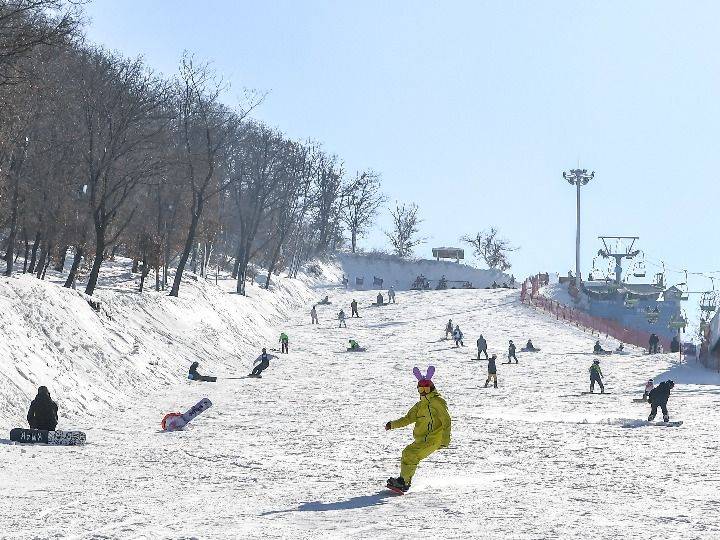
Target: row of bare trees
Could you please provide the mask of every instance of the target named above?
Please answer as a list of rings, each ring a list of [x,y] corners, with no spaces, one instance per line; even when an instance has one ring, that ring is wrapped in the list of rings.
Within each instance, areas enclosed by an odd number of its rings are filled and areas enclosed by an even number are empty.
[[[348,237],[353,252],[383,203],[379,175],[370,170],[347,174],[340,159],[324,151],[318,143],[295,141],[249,117],[264,97],[250,92],[241,104],[231,107],[220,101],[226,87],[207,65],[196,62],[190,53],[183,56],[178,74],[170,80],[156,75],[142,60],[125,58],[84,42],[78,32],[79,8],[53,0],[0,1],[0,244],[8,276],[20,268],[43,278],[49,265],[63,272],[67,252],[74,256],[64,285],[71,288],[81,273],[86,279],[85,293],[94,293],[104,261],[118,253],[133,258],[142,289],[151,270],[155,269],[155,287],[177,297],[187,266],[205,276],[210,268],[230,270],[242,295],[247,281],[258,267],[267,273],[266,288],[273,274],[285,269],[294,276],[305,260],[342,246]]]

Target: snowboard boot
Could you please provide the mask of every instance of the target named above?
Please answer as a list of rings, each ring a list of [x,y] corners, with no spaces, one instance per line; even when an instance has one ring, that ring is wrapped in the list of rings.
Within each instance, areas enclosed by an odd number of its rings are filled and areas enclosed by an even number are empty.
[[[404,493],[408,491],[410,487],[410,484],[406,484],[402,477],[398,477],[396,478],[389,478],[387,484],[388,488],[396,490]]]
[[[648,421],[651,422],[654,420],[655,416],[654,414],[650,414],[648,417]]]
[[[494,388],[498,389],[496,388],[498,388],[497,382],[494,382]]]
[[[663,422],[667,423],[668,421],[669,423],[669,416],[665,415],[667,416],[663,416]]]
[[[486,380],[484,387],[484,388],[488,388],[487,387],[489,383],[489,380]]]

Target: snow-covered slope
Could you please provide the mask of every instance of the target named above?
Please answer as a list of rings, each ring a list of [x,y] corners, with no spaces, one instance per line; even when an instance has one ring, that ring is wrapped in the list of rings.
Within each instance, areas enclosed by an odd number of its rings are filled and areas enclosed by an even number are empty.
[[[409,290],[416,277],[422,274],[428,279],[434,281],[433,288],[443,275],[450,281],[470,281],[474,287],[481,288],[489,286],[495,281],[499,284],[509,281],[510,276],[495,270],[480,269],[454,262],[418,259],[414,260],[401,259],[395,256],[376,253],[366,254],[357,254],[346,253],[336,256],[344,274],[348,277],[350,287],[355,288],[356,277],[364,278],[364,285],[360,289],[378,289],[373,284],[373,277],[383,278],[383,288],[387,289],[392,285],[398,290]]]
[[[10,278],[0,278],[0,414],[0,423],[6,426],[23,425],[28,403],[40,385],[46,385],[62,410],[65,425],[88,421],[83,416],[104,416],[109,406],[126,405],[129,400],[165,386],[174,385],[185,375],[191,362],[201,361],[201,370],[235,369],[240,365],[247,366],[263,344],[274,344],[277,339],[271,327],[311,300],[313,294],[303,280],[276,279],[269,292],[254,286],[248,288],[248,298],[233,294],[234,282],[225,276],[218,284],[188,275],[179,298],[168,297],[166,292],[156,293],[148,286],[143,294],[137,292],[137,276],[129,274],[130,260],[119,259],[104,268],[102,283],[92,300],[101,303],[99,312],[92,309],[81,292],[60,287],[57,280],[41,281],[28,274]],[[310,284],[315,280],[304,278]]]
[[[373,293],[322,288],[307,297],[330,294],[333,306],[319,306],[320,325],[310,326],[306,308],[290,311],[280,298],[251,289],[251,301],[210,291],[200,282],[179,300],[156,297],[157,305],[142,303],[130,292],[125,299],[105,302],[115,321],[102,326],[140,339],[137,355],[132,340],[112,338],[79,355],[85,367],[102,352],[120,364],[149,362],[157,353],[168,357],[168,367],[143,367],[148,390],[94,416],[67,413],[68,397],[61,404],[62,425],[86,429],[89,443],[83,447],[59,448],[0,445],[0,494],[5,504],[0,520],[2,538],[405,538],[419,535],[430,538],[718,538],[720,527],[717,520],[720,434],[715,422],[720,376],[682,364],[672,355],[646,356],[637,351],[601,359],[609,395],[585,396],[594,338],[519,303],[517,290],[465,290],[398,293],[398,304],[370,309]],[[411,441],[411,428],[385,432],[384,422],[402,416],[417,398],[411,367],[437,365],[436,386],[447,399],[453,420],[452,446],[421,463],[408,496],[391,496],[383,487],[388,476],[397,475],[402,448]],[[648,377],[678,381],[669,405],[672,418],[686,421],[679,429],[646,426],[647,405],[632,402]],[[499,365],[499,389],[484,389],[485,362],[475,360],[472,344],[481,332],[501,359],[510,338],[521,344],[530,336],[541,353],[519,355],[519,365]],[[290,354],[273,361],[262,379],[231,380],[223,377],[245,375],[258,342],[275,338],[282,329],[290,334]],[[163,433],[158,424],[164,412],[183,410],[205,395],[215,403],[183,432]],[[206,357],[206,371],[222,377],[214,384],[186,381],[186,356]],[[335,312],[356,296],[363,318],[348,320],[348,329],[336,329]],[[442,329],[450,317],[464,329],[467,348],[453,349]],[[139,384],[140,378],[109,364],[107,388]],[[25,307],[30,327],[42,340],[42,316]],[[369,348],[366,353],[345,353],[349,337]],[[88,347],[98,323],[89,320],[86,327]],[[46,369],[36,361],[24,361],[25,371]],[[53,300],[58,319],[68,317],[60,312],[63,297]],[[235,312],[251,326],[228,321]],[[217,304],[220,315],[200,315]],[[62,324],[62,336],[74,335]]]

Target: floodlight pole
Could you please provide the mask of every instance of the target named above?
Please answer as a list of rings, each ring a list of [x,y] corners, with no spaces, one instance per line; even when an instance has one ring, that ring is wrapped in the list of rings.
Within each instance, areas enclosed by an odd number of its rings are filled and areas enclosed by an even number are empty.
[[[581,286],[580,263],[580,226],[581,222],[580,215],[580,189],[581,185],[586,185],[594,176],[595,172],[588,173],[586,169],[574,169],[567,172],[563,172],[563,177],[572,185],[576,185],[576,269],[576,273],[575,280],[577,289],[580,290]]]

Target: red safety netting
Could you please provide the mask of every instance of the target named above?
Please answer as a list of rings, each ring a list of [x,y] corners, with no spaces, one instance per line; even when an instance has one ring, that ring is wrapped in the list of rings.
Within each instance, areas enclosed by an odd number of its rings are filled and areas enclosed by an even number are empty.
[[[648,347],[650,333],[625,327],[616,321],[593,316],[585,312],[546,297],[538,292],[542,281],[542,274],[528,279],[523,284],[521,290],[521,302],[540,308],[558,319],[589,330],[593,333],[603,334],[607,337],[612,337],[622,342],[644,348]],[[660,336],[660,342],[665,351],[670,351],[670,340]]]

